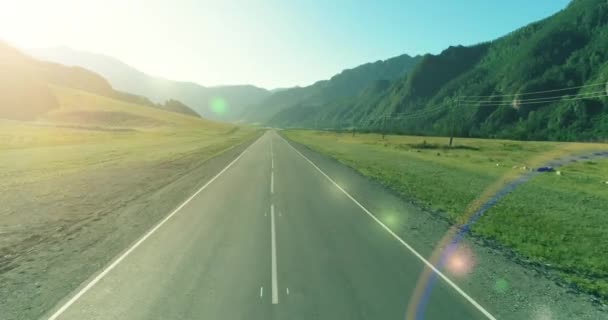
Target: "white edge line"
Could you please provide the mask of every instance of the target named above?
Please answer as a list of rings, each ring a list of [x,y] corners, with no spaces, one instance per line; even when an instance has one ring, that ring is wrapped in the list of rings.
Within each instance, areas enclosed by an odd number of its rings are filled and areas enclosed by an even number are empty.
[[[74,303],[103,278],[148,238],[192,200],[196,196],[205,189],[220,176],[225,172],[235,163],[258,141],[264,136],[262,135],[236,158],[231,162],[227,166],[204,185],[172,212],[162,220],[135,243],[126,251],[115,260],[100,273],[95,277],[84,287],[64,304],[54,313],[47,320],[55,320],[60,316]]]
[[[264,297],[263,296],[263,287],[264,286],[260,287],[260,298]]]
[[[294,147],[286,140],[280,136],[282,140],[297,153],[307,161],[342,192],[376,222],[380,225],[392,236],[397,240],[428,267],[440,277],[490,320],[496,320],[496,318],[465,292],[457,285],[427,260],[411,246],[402,239],[360,203],[323,171],[313,162]]]

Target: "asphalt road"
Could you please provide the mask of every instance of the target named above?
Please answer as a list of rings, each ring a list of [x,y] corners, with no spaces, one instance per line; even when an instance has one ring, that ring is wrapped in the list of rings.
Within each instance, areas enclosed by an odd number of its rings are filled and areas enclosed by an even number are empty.
[[[276,133],[271,131],[262,137],[195,195],[137,242],[49,313],[48,319],[261,319],[404,319],[408,302],[425,263],[416,256],[329,179],[331,172],[323,173]],[[454,287],[441,278],[431,296],[425,319],[491,319]]]

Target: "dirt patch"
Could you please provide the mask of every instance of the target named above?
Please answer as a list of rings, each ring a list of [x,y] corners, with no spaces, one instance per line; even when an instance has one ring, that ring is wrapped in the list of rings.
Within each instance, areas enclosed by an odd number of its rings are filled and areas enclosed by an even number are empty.
[[[468,150],[477,151],[481,148],[471,146],[463,145],[458,145],[452,146],[434,143],[428,143],[425,141],[421,142],[423,143],[403,144],[397,146],[403,149],[427,149],[434,150],[438,149],[446,151],[449,150]]]

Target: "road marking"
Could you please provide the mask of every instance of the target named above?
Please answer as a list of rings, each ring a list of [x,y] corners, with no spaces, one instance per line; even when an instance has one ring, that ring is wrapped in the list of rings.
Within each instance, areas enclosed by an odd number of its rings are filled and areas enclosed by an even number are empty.
[[[264,297],[263,296],[263,287],[264,286],[260,287],[260,298]]]
[[[415,256],[434,272],[461,295],[479,311],[489,319],[492,320],[496,320],[496,318],[465,292],[457,285],[427,260],[411,246],[402,239],[381,221],[359,202],[345,190],[328,175],[323,171],[313,162],[294,147],[286,140],[280,136],[283,141],[317,170],[360,208],[370,217],[381,226],[394,238],[404,246]]]
[[[274,173],[275,172],[271,171],[271,177],[270,186],[270,190],[271,194],[274,194]]]
[[[274,157],[273,146],[272,139],[271,137],[270,144],[271,161],[271,169],[274,169]]]
[[[272,287],[272,304],[279,304],[278,290],[277,267],[276,241],[275,223],[274,214],[274,205],[271,205],[271,265]]]
[[[186,200],[172,212],[162,220],[115,260],[100,273],[96,276],[87,284],[47,319],[50,320],[54,320],[64,313],[68,308],[88,291],[103,278],[139,246],[163,225],[184,207],[195,197],[206,188],[231,167],[249,150],[262,138],[260,137],[222,170]]]
[[[289,288],[286,288],[286,294],[289,295]]]

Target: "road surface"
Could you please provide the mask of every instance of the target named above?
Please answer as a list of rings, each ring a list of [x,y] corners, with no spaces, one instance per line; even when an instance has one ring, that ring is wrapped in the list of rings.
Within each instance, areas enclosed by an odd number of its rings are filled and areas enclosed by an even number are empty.
[[[58,305],[46,318],[54,320],[109,319],[237,319],[259,320],[286,319],[404,319],[408,302],[424,263],[368,214],[350,197],[339,189],[325,174],[275,132],[270,131],[254,143],[239,157],[190,199],[116,259]],[[425,319],[491,319],[455,288],[440,279],[431,297]]]

